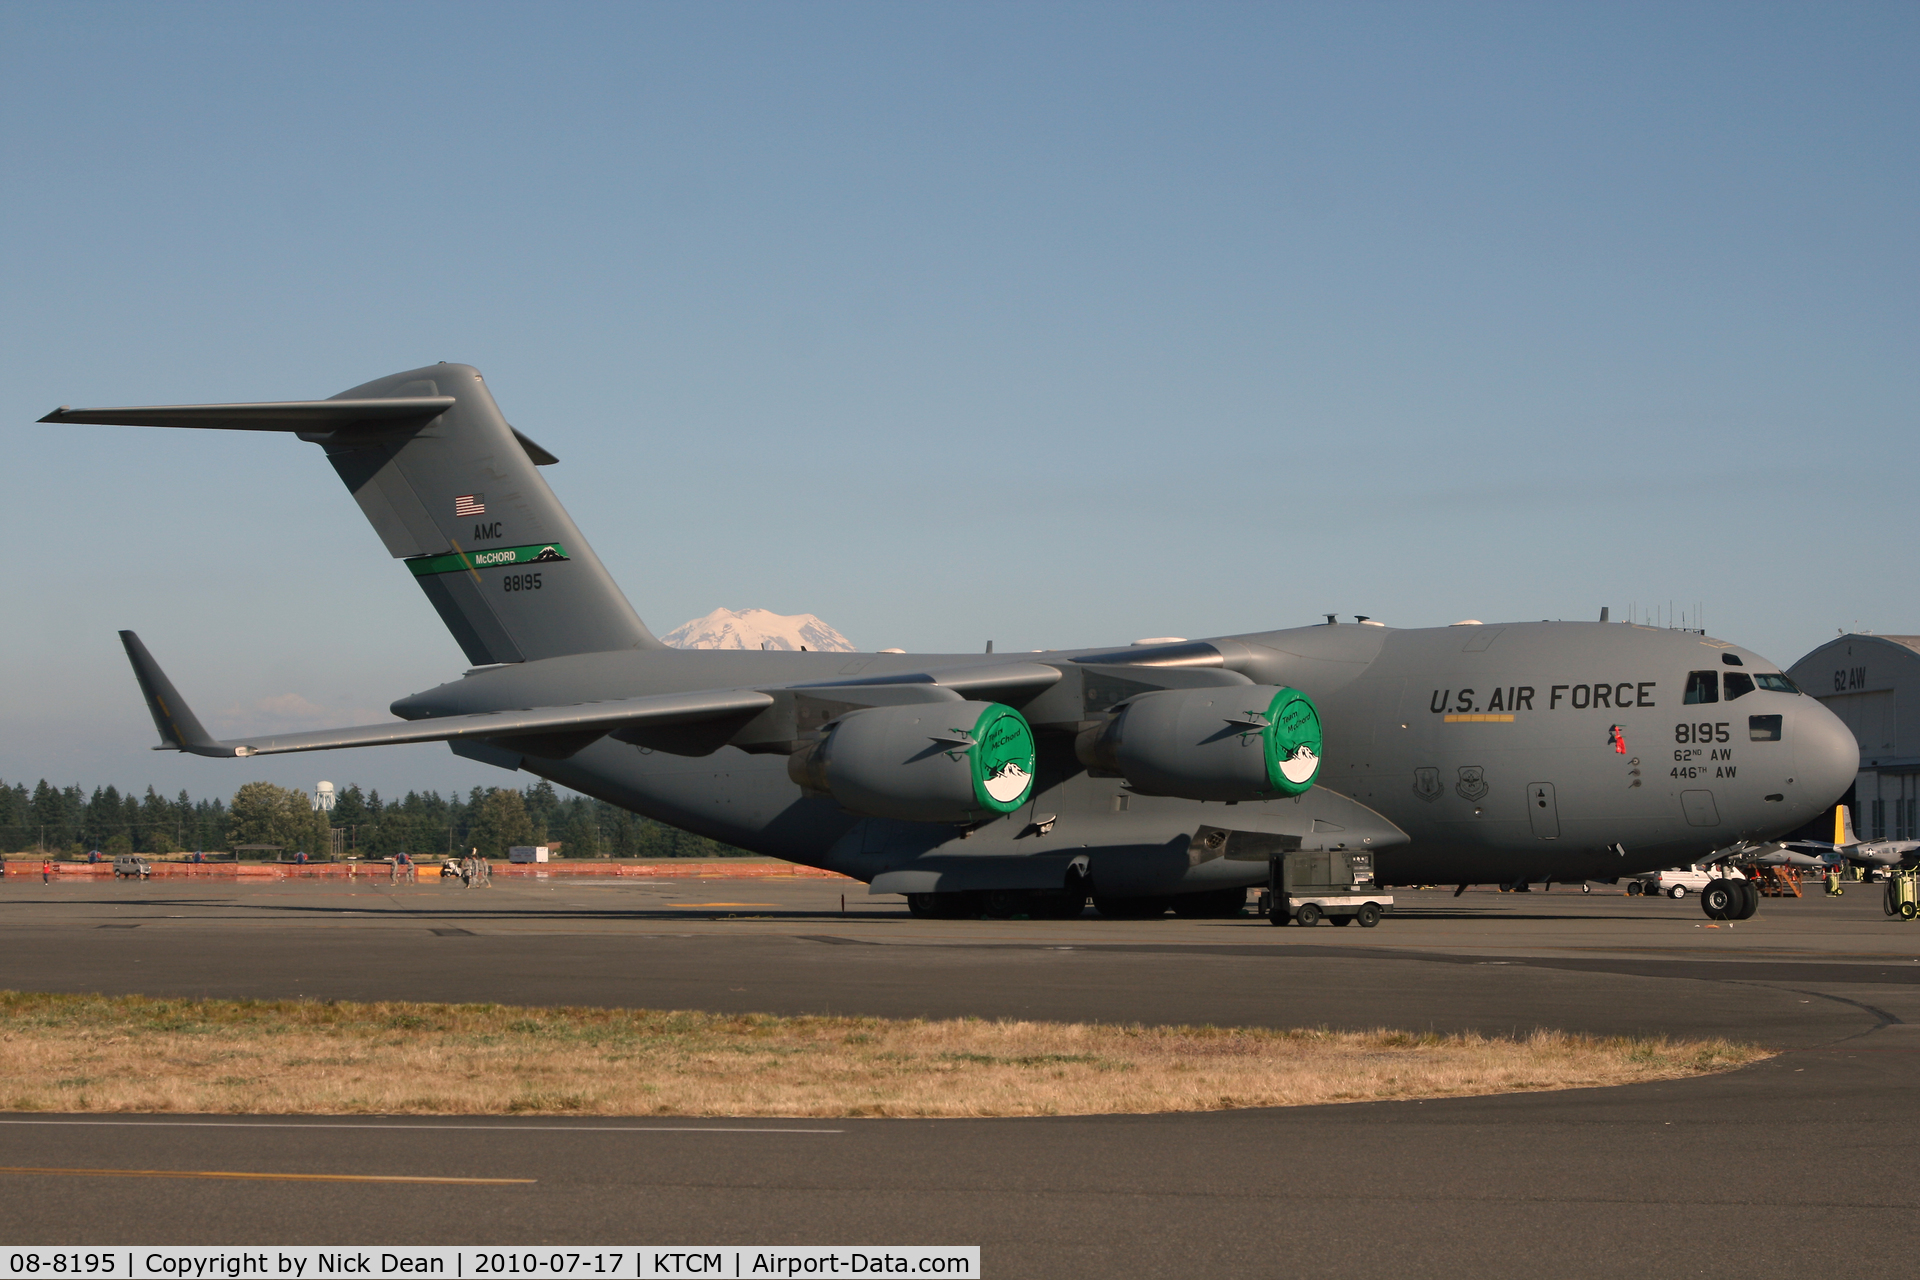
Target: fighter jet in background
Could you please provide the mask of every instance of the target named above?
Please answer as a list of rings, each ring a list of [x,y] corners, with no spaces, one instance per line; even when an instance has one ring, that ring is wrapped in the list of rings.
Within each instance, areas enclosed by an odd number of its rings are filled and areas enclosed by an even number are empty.
[[[849,874],[929,915],[991,912],[1080,915],[1089,895],[1103,915],[1236,914],[1273,859],[1291,851],[1372,850],[1380,884],[1603,880],[1692,862],[1731,842],[1772,840],[1819,815],[1854,779],[1859,751],[1844,724],[1756,653],[1699,633],[1626,624],[1521,623],[1396,630],[1370,621],[1018,655],[669,650],[642,622],[536,469],[557,459],[507,423],[476,369],[445,362],[369,382],[328,400],[55,411],[42,421],[277,431],[320,446],[392,556],[403,561],[472,664],[459,680],[393,702],[394,723],[218,742],[202,726],[136,636],[122,635],[165,747],[215,758],[442,740],[457,754],[552,782],[745,849]]]

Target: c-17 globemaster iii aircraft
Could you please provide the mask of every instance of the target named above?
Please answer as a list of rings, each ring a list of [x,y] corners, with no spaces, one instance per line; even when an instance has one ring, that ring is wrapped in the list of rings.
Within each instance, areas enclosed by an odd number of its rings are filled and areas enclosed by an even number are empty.
[[[508,424],[474,367],[445,363],[380,378],[323,401],[58,410],[41,421],[277,431],[320,445],[392,556],[403,561],[473,664],[461,679],[393,702],[396,723],[224,742],[209,736],[134,633],[122,637],[166,748],[219,758],[427,741],[752,851],[852,875],[879,893],[904,893],[914,914],[1080,915],[1088,898],[1106,916],[1237,914],[1274,859],[1291,852],[1370,851],[1380,885],[1606,880],[1694,861],[1712,849],[1789,833],[1835,802],[1856,774],[1858,747],[1844,724],[1757,654],[1698,633],[1623,624],[1541,622],[1399,630],[1368,622],[1015,655],[687,651],[667,649],[642,622],[536,469],[556,459]]]

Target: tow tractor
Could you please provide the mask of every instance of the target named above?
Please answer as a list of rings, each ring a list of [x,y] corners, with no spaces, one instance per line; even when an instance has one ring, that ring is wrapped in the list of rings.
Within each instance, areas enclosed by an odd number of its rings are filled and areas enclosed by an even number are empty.
[[[1280,927],[1292,920],[1303,926],[1314,926],[1323,916],[1339,927],[1356,921],[1363,927],[1374,927],[1394,902],[1392,895],[1379,892],[1375,884],[1371,851],[1338,850],[1323,852],[1292,852],[1270,859],[1270,885],[1264,899],[1269,923]]]

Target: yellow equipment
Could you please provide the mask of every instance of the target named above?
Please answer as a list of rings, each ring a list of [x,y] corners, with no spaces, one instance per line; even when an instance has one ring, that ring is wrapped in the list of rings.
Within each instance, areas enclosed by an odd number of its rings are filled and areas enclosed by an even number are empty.
[[[1888,915],[1910,921],[1920,915],[1920,881],[1920,873],[1913,870],[1895,871],[1890,874],[1885,895],[1885,910]]]

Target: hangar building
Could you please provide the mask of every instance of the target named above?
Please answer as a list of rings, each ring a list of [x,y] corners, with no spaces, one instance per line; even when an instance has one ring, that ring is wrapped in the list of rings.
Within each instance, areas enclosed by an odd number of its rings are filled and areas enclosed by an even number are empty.
[[[1856,835],[1864,839],[1920,839],[1920,636],[1845,634],[1813,650],[1793,665],[1787,674],[1804,692],[1820,700],[1850,727],[1860,747],[1860,771],[1847,799],[1852,805]],[[1830,831],[1817,838],[1831,839]]]

